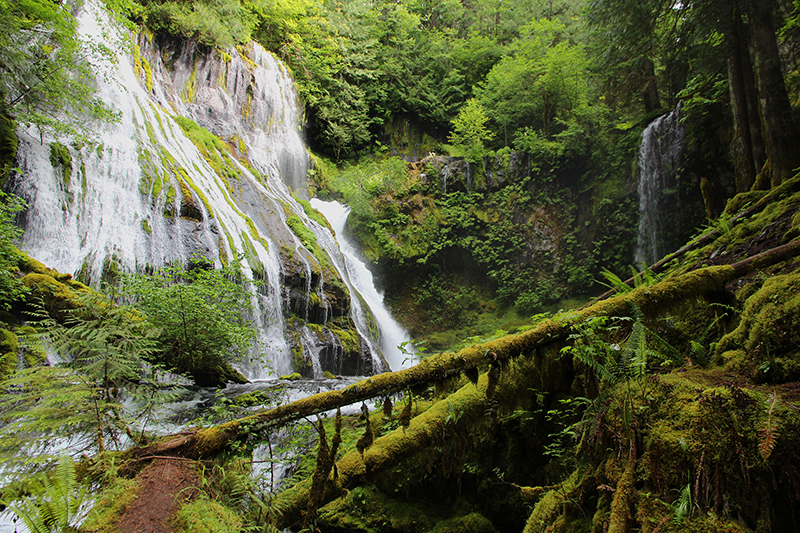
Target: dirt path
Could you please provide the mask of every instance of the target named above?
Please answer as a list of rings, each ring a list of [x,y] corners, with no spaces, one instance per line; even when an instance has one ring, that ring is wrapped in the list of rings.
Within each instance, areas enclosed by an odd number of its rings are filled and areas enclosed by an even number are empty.
[[[170,521],[182,503],[192,498],[196,493],[198,476],[194,462],[175,459],[155,459],[138,475],[139,493],[120,518],[118,528],[123,533],[171,533]]]

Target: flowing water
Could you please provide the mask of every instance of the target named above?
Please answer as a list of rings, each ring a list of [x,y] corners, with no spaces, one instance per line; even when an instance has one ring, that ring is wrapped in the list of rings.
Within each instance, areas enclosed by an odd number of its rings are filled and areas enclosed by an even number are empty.
[[[669,229],[670,219],[680,207],[677,201],[678,178],[683,161],[685,130],[680,121],[680,104],[675,110],[656,119],[644,130],[637,160],[638,187],[640,216],[635,261],[638,266],[644,263],[650,265],[656,262],[668,251],[664,244],[665,234]]]
[[[307,196],[304,182],[309,158],[300,133],[301,110],[290,75],[274,57],[255,44],[236,51],[203,53],[190,43],[115,33],[94,4],[88,3],[79,17],[81,34],[91,42],[105,41],[117,54],[115,63],[96,57],[100,97],[119,113],[119,122],[91,125],[89,142],[64,144],[33,129],[19,131],[18,173],[9,180],[8,189],[26,200],[30,207],[19,219],[25,233],[20,247],[46,265],[97,287],[120,271],[139,271],[200,254],[220,265],[240,256],[246,274],[265,283],[251,295],[256,311],[252,318],[261,335],[251,363],[242,363],[240,369],[250,379],[257,380],[292,372],[293,350],[300,348],[318,378],[323,370],[335,370],[342,342],[324,327],[333,313],[324,290],[332,283],[343,284],[351,291],[349,313],[366,349],[364,354],[374,372],[404,366],[391,343],[405,341],[379,298],[373,298],[363,278],[349,279],[349,262],[328,228],[312,221],[296,198]],[[295,230],[298,223],[310,231],[340,280],[330,279],[331,271],[319,268],[322,261]],[[189,117],[229,145],[215,144],[191,123],[175,117]],[[328,369],[321,366],[320,353],[328,353]],[[312,330],[305,325],[311,320],[323,327]],[[302,319],[287,325],[290,313]],[[368,325],[375,320],[386,333]]]
[[[332,226],[337,241],[344,256],[348,278],[372,311],[380,328],[380,348],[387,362],[393,370],[411,367],[416,361],[416,355],[407,332],[392,316],[384,302],[383,295],[376,289],[372,273],[365,265],[352,241],[346,237],[345,226],[351,208],[334,201],[326,202],[315,198],[311,200],[312,206],[323,213]]]

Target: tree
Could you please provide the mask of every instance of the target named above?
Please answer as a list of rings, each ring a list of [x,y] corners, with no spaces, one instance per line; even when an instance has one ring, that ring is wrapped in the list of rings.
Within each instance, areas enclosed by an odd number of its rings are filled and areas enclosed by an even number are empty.
[[[152,274],[138,274],[127,277],[123,282],[120,290],[144,316],[150,327],[158,330],[157,343],[150,360],[174,371],[189,376],[200,386],[220,386],[230,379],[244,379],[230,368],[230,362],[245,358],[258,335],[249,318],[253,308],[243,274],[236,266],[215,269],[209,261],[203,258],[195,258],[188,268],[178,263],[173,263]]]
[[[522,30],[522,36],[511,45],[512,53],[501,60],[494,66],[476,92],[476,96],[485,109],[494,127],[494,133],[508,145],[510,139],[519,138],[523,133],[531,139],[530,131],[536,132],[534,136],[551,142],[561,136],[573,137],[576,129],[581,130],[595,120],[588,82],[588,65],[581,47],[570,40],[566,27],[559,22],[544,19],[533,21]],[[528,150],[529,146],[524,143],[519,148]]]
[[[0,463],[12,463],[17,466],[6,471],[17,473],[15,468],[34,467],[47,462],[51,450],[68,443],[78,450],[102,451],[110,447],[123,448],[123,434],[135,442],[143,442],[143,433],[153,410],[171,396],[160,388],[159,369],[147,363],[156,346],[156,331],[130,307],[117,305],[101,295],[89,290],[74,292],[71,296],[75,307],[52,316],[43,306],[32,312],[33,322],[41,332],[25,342],[37,342],[41,337],[64,362],[48,366],[41,366],[20,370],[4,383],[0,396],[0,411],[4,412],[3,430],[0,434]],[[137,408],[136,412],[129,412],[122,404],[127,400]]]
[[[759,0],[747,0],[746,4],[750,28],[750,39],[756,76],[758,83],[759,105],[763,136],[769,161],[769,169],[771,186],[775,187],[791,177],[800,166],[800,153],[797,149],[797,143],[800,139],[800,131],[794,121],[784,79],[777,41],[776,27],[773,11],[777,7],[773,1]]]
[[[488,119],[482,106],[476,99],[472,97],[466,104],[452,122],[453,130],[448,140],[454,147],[463,152],[465,158],[474,163],[484,156],[486,152],[484,142],[492,139],[494,135],[486,126]]]
[[[46,0],[28,0],[22,1],[0,0],[0,95],[6,102],[9,111],[19,122],[64,134],[79,134],[82,121],[94,118],[110,120],[117,116],[95,96],[95,83],[91,57],[112,57],[112,52],[100,43],[82,43],[77,33],[77,21],[71,12],[72,2],[53,2]]]

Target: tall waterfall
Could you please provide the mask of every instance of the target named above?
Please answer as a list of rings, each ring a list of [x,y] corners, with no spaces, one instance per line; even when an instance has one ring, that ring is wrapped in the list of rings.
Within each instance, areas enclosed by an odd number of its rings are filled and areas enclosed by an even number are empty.
[[[291,76],[275,58],[256,44],[225,51],[208,51],[184,40],[112,33],[100,9],[90,2],[79,16],[81,32],[87,42],[104,42],[119,54],[115,63],[98,58],[99,96],[119,113],[119,122],[93,125],[91,142],[66,144],[32,129],[19,131],[18,172],[8,180],[7,189],[25,199],[30,207],[19,220],[25,231],[21,248],[45,264],[95,286],[117,271],[137,271],[202,254],[219,266],[241,256],[246,275],[266,282],[251,296],[258,312],[252,317],[260,332],[260,347],[252,354],[267,361],[240,365],[248,379],[266,378],[270,369],[279,375],[298,370],[313,377],[326,370],[336,373],[363,374],[388,369],[377,341],[369,326],[371,311],[362,307],[348,280],[344,260],[329,228],[314,221],[313,209],[303,200],[308,156],[300,134],[300,108]]]
[[[640,216],[635,261],[637,265],[655,263],[668,251],[664,244],[665,235],[669,228],[670,218],[676,214],[672,211],[679,208],[678,179],[683,162],[685,130],[680,121],[680,103],[675,110],[660,117],[647,126],[642,135],[642,139],[637,159],[639,206]]]

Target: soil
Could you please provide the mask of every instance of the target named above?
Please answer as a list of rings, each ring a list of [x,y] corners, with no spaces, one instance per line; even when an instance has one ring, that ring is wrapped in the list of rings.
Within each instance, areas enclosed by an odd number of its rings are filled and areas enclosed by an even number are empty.
[[[118,530],[122,533],[172,533],[170,523],[175,514],[183,503],[193,498],[197,493],[197,487],[199,480],[195,462],[176,458],[161,458],[153,460],[138,476],[139,492],[136,498],[128,507],[119,519]]]

